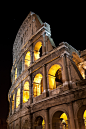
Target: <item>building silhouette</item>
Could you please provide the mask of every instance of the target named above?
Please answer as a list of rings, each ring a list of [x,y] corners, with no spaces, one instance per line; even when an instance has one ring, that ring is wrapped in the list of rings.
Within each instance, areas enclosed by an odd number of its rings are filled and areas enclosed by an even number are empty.
[[[61,43],[56,47],[52,38],[51,37],[51,32],[50,25],[42,22],[38,15],[32,12],[31,11],[22,24],[17,34],[13,47],[13,64],[11,72],[12,87],[9,90],[8,96],[9,106],[9,115],[7,119],[8,129],[86,129],[86,50],[82,51],[78,51],[66,42]]]

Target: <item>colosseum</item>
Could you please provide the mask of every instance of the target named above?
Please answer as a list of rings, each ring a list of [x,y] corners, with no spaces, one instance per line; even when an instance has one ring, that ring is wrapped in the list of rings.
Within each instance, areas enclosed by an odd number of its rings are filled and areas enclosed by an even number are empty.
[[[22,24],[17,34],[15,41],[13,45],[13,65],[11,71],[11,75],[12,85],[10,89],[8,94],[9,108],[9,114],[7,120],[8,125],[8,129],[86,129],[86,50],[78,51],[66,42],[60,42],[56,48],[54,41],[51,37],[51,31],[50,26],[47,22],[43,23],[39,17],[39,16],[32,12],[30,12]]]

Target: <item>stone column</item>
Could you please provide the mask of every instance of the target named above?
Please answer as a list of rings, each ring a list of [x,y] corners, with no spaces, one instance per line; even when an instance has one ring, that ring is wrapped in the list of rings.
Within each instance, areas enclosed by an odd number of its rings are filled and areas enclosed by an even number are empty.
[[[12,97],[11,95],[10,102],[10,115],[12,115]]]
[[[46,67],[47,66],[43,65],[43,92],[46,92],[47,90],[47,83],[46,80],[47,82],[46,75]]]
[[[46,53],[46,49],[45,36],[45,31],[43,34],[43,38],[42,51],[42,55],[45,55]]]
[[[29,53],[31,53],[31,63],[30,64],[34,63],[33,62],[33,50]]]
[[[68,72],[66,59],[66,54],[62,54],[61,57],[62,55],[62,63],[63,67],[62,72],[62,76],[63,86],[65,86],[65,89],[63,90],[65,90],[69,89],[68,84],[69,79],[68,76]]]
[[[21,84],[20,95],[20,108],[22,108],[23,100],[23,82],[21,80]]]
[[[25,57],[23,53],[22,60],[22,71],[24,71],[25,59]]]
[[[30,76],[30,105],[33,101],[33,88],[32,77],[32,73]]]
[[[43,65],[43,97],[44,99],[47,95],[47,81],[46,76],[47,78],[46,73],[46,65]]]
[[[49,124],[49,112],[46,108],[45,112],[46,114],[46,121],[45,126],[46,128],[44,129],[50,129]]]
[[[72,104],[71,102],[68,106],[69,116],[70,128],[71,129],[75,129],[75,124],[74,120],[73,109]]]
[[[17,89],[15,89],[15,93],[14,104],[14,112],[16,112],[16,101]]]

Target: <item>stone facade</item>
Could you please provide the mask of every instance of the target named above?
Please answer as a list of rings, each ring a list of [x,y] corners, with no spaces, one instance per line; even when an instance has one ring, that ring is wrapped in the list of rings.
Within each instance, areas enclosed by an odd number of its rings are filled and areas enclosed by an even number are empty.
[[[38,15],[35,14],[31,12],[29,14],[21,26],[17,34],[13,47],[13,66],[11,71],[11,75],[12,85],[9,91],[8,95],[9,107],[10,107],[9,111],[9,115],[7,120],[8,126],[9,129],[61,129],[65,128],[66,129],[85,129],[85,121],[83,117],[84,112],[86,109],[86,84],[85,71],[86,67],[85,63],[86,57],[86,51],[78,51],[70,45],[68,43],[64,42],[60,43],[58,47],[56,47],[51,36],[51,34],[50,25],[42,22]],[[28,101],[24,102],[23,98],[24,96],[24,86],[25,82],[29,82],[29,89],[28,91],[29,95]],[[54,68],[58,68],[59,67],[60,69],[62,74],[62,78],[58,81],[54,80],[57,78],[58,80],[58,77],[56,77],[56,73]],[[60,117],[64,112],[67,116],[67,125],[64,124],[64,128],[61,124],[62,124]],[[29,57],[27,61],[29,65],[27,67],[25,64],[25,58],[28,51],[29,51],[30,55],[27,57],[31,56],[29,61]],[[41,82],[37,85],[36,79],[40,79],[35,76],[40,74],[41,75]],[[43,86],[42,91],[37,92],[38,88],[35,92],[35,86],[39,86],[38,89],[41,86],[39,85]],[[19,94],[17,94],[18,89],[21,89],[20,90]],[[16,67],[17,69],[17,78],[16,75]],[[44,124],[42,124],[43,119],[44,120]],[[39,42],[38,46],[35,45]],[[40,52],[40,57],[39,54],[39,50]],[[35,55],[35,51],[37,52]],[[35,57],[36,55],[36,59],[35,61]],[[18,105],[17,107],[17,103],[18,101]],[[52,75],[49,74],[52,73]],[[41,43],[41,48],[40,46]],[[56,67],[51,67],[54,66]],[[55,72],[55,77],[54,75]]]

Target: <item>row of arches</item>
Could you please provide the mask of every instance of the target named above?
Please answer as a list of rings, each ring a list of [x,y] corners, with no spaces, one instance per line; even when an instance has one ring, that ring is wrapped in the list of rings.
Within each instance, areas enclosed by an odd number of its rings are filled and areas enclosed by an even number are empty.
[[[66,116],[68,115],[64,112],[59,110],[60,111],[57,111],[53,114],[50,125],[50,129],[70,129],[70,121],[69,116]],[[80,117],[80,119],[78,114],[77,116],[78,128],[81,129],[86,129],[86,106],[84,111],[83,109],[83,113],[81,113],[83,114],[79,113],[81,111],[79,110],[78,113],[82,115]],[[34,129],[46,129],[46,124],[47,124],[43,118],[42,116],[37,116],[39,117],[36,117],[34,124]]]
[[[53,117],[52,117],[52,125],[50,124],[50,126],[52,126],[52,129],[69,129],[69,127],[68,127],[68,118],[67,116],[66,113],[63,112],[62,111],[58,111],[54,113]],[[35,122],[34,122],[34,129],[45,129],[46,128],[46,125],[47,123],[45,121],[42,116],[39,116],[35,119]],[[50,128],[51,128],[51,127]]]
[[[42,41],[41,43],[40,41],[36,43],[34,49],[34,61],[35,61],[41,57],[42,55]],[[24,61],[24,69],[28,68],[30,66],[31,62],[31,53],[32,52],[28,51],[25,56]],[[18,71],[20,76],[22,70],[22,66],[20,66],[21,65],[22,65],[20,62],[19,66],[19,67],[18,69],[16,66],[15,71],[15,80],[16,80],[18,76]]]
[[[62,85],[62,77],[61,66],[57,64],[54,64],[54,66],[53,64],[49,70],[48,75],[49,86],[49,90],[51,90],[55,89],[61,85]],[[36,74],[34,78],[32,84],[33,82],[33,97],[34,97],[38,96],[42,94],[44,90],[43,87],[43,75],[41,73],[37,73],[39,74]],[[24,83],[23,90],[23,103],[26,103],[30,97],[30,83],[31,82],[27,81]],[[17,89],[16,98],[16,108],[19,106],[20,102],[20,88]],[[13,94],[12,99],[12,109],[14,109],[14,106],[15,94]]]

